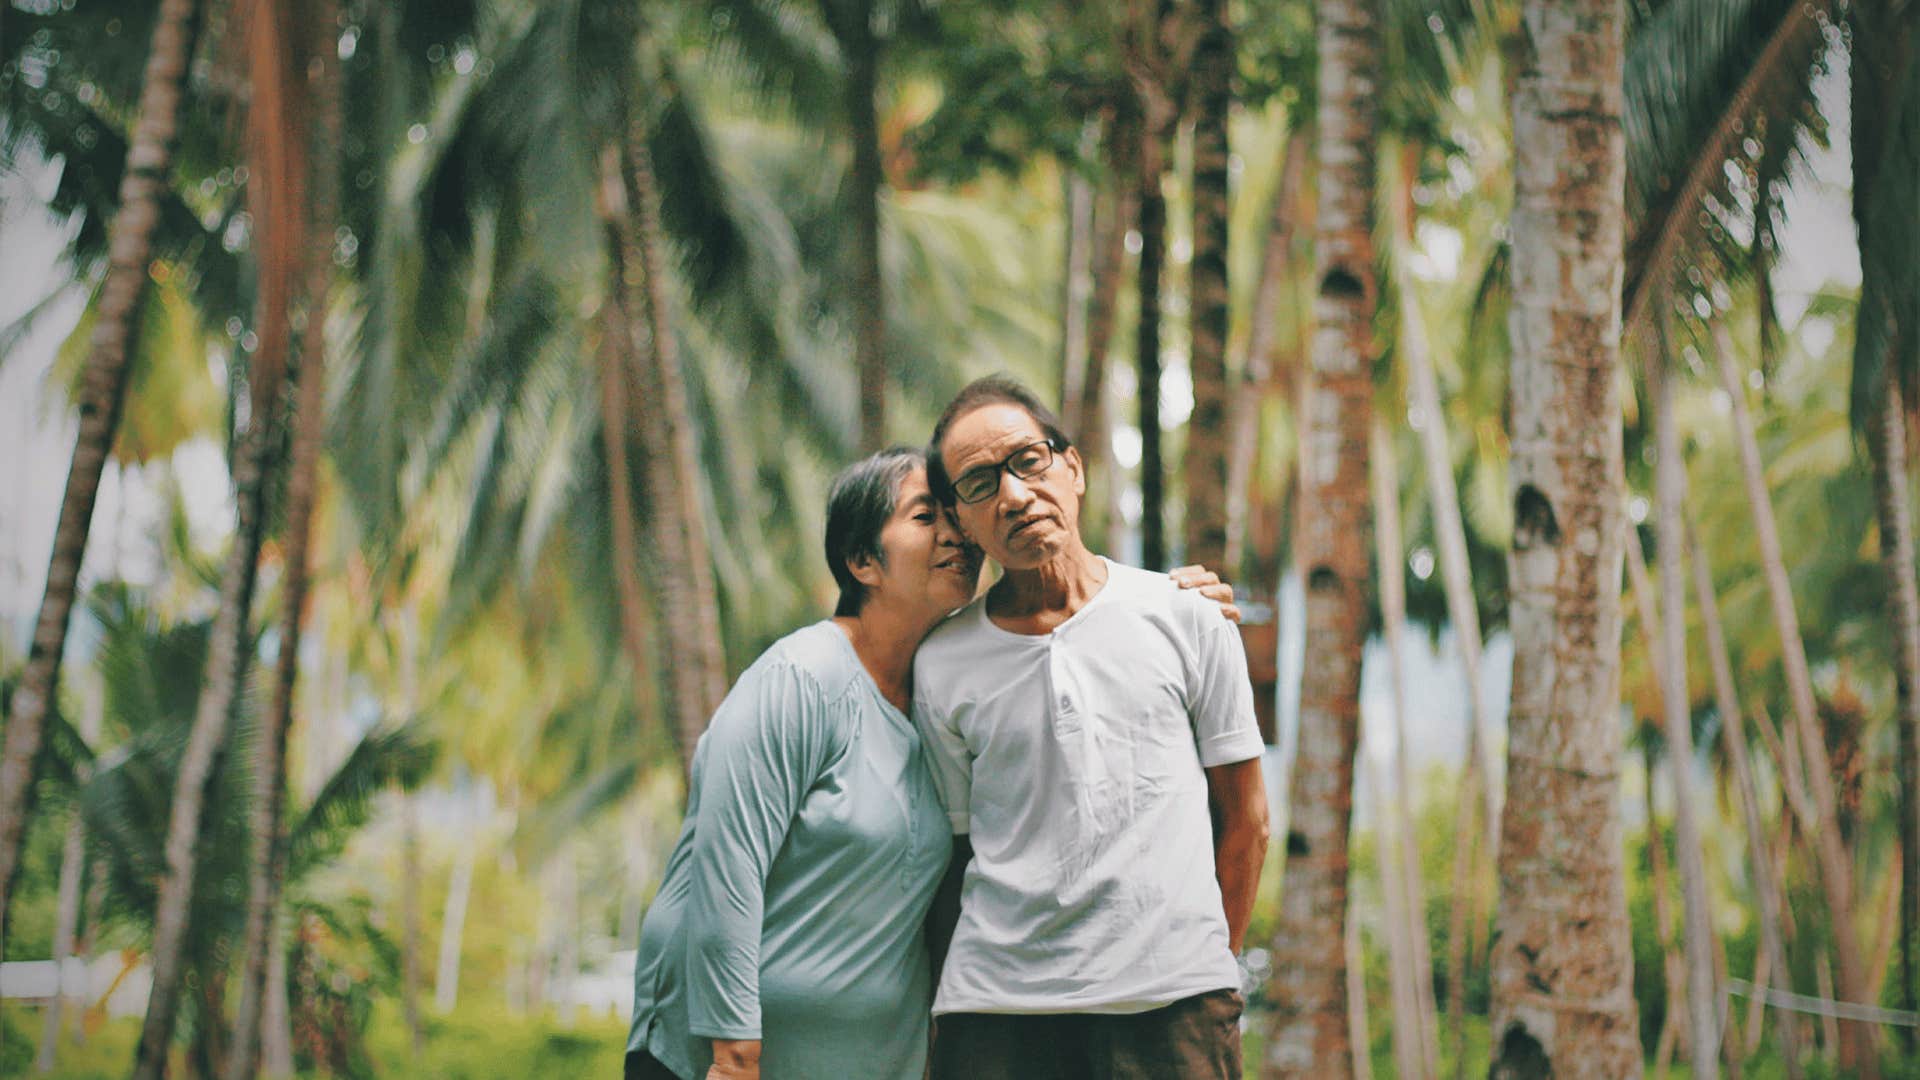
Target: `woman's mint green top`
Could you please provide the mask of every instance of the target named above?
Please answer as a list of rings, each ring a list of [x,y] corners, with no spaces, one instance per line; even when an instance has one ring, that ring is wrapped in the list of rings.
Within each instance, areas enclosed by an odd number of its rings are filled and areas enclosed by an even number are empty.
[[[950,853],[950,831],[910,720],[883,698],[839,626],[826,620],[783,637],[744,672],[712,719],[695,752],[685,822],[640,935],[629,1051],[645,1050],[681,1077],[700,1080],[711,1062],[711,1039],[762,1040],[761,1074],[769,1080],[921,1079],[925,1059],[931,988],[922,925]]]

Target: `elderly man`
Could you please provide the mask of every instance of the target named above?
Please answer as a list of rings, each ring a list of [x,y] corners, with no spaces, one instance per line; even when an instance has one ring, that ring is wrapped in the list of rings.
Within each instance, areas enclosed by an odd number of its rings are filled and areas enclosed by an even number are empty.
[[[1258,736],[1244,654],[1235,628],[1210,604],[1184,595],[1165,578],[1114,563],[1088,550],[1078,529],[1084,465],[1050,411],[1019,382],[995,376],[968,385],[938,419],[929,448],[929,487],[955,511],[961,530],[1004,568],[1000,581],[930,635],[916,658],[914,712],[956,837],[949,888],[960,895],[934,1006],[933,1078],[1240,1077],[1238,949],[1251,911],[1269,832]],[[948,930],[936,907],[935,950]]]

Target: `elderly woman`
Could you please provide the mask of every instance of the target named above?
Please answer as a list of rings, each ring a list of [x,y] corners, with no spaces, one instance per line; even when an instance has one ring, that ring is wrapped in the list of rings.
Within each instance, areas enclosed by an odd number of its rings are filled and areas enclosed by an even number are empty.
[[[635,975],[635,1006],[624,1071],[628,1080],[728,1080],[732,1078],[920,1080],[925,1066],[932,982],[922,926],[950,853],[950,831],[907,710],[914,652],[931,629],[975,594],[982,559],[929,492],[921,454],[895,448],[855,463],[835,480],[829,496],[825,551],[841,595],[834,616],[781,638],[742,674],[710,722],[694,756],[684,825],[641,933]],[[1206,574],[1183,573],[1183,583],[1230,602],[1231,591]]]

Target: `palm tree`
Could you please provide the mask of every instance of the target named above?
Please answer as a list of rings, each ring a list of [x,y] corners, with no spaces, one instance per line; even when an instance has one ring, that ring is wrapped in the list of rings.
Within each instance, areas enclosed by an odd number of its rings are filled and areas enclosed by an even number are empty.
[[[1298,548],[1307,589],[1306,654],[1312,658],[1303,676],[1280,918],[1274,942],[1273,993],[1278,1007],[1268,1043],[1266,1071],[1275,1076],[1348,1074],[1355,1050],[1347,1036],[1342,924],[1348,918],[1347,857],[1362,651],[1369,628],[1368,459],[1376,299],[1373,238],[1380,35],[1377,6],[1362,2],[1323,4],[1317,11],[1319,41],[1315,332],[1302,453]]]
[[[252,97],[247,116],[245,155],[252,175],[247,194],[258,224],[256,247],[259,346],[250,366],[251,422],[240,436],[232,470],[236,499],[236,530],[221,580],[220,605],[209,648],[206,687],[198,702],[169,813],[165,868],[156,902],[152,986],[133,1072],[136,1080],[156,1080],[164,1074],[185,974],[198,856],[211,790],[218,776],[252,656],[251,611],[267,508],[267,491],[285,435],[281,394],[290,352],[290,300],[307,254],[305,188],[309,172],[306,144],[292,135],[305,126],[303,34],[286,22],[282,6],[263,3],[242,11]]]
[[[1621,748],[1616,716],[1620,621],[1619,586],[1625,534],[1621,424],[1616,391],[1625,156],[1621,130],[1624,5],[1615,0],[1561,4],[1525,0],[1520,64],[1513,101],[1516,189],[1512,225],[1511,487],[1514,503],[1510,622],[1515,648],[1492,980],[1492,1077],[1538,1076],[1568,1071],[1630,1078],[1642,1070],[1634,1001],[1617,786]]]
[[[264,727],[255,742],[248,914],[242,954],[242,980],[227,1074],[229,1080],[246,1080],[257,1073],[267,982],[283,868],[286,743],[291,724],[309,580],[308,555],[325,415],[327,310],[333,271],[334,239],[329,224],[337,218],[331,171],[340,128],[336,72],[336,7],[326,0],[290,8],[293,57],[307,56],[297,67],[307,82],[302,90],[321,134],[312,156],[310,218],[304,284],[306,324],[295,374],[292,450],[286,493],[283,594],[272,698]],[[311,38],[311,48],[298,45]]]
[[[1190,355],[1193,397],[1184,461],[1185,519],[1185,561],[1225,567],[1228,544],[1229,457],[1230,439],[1227,356],[1230,298],[1228,285],[1229,245],[1228,123],[1234,94],[1234,37],[1225,0],[1200,0],[1190,13],[1195,41],[1189,79],[1193,133],[1193,253],[1190,271],[1191,342]]]
[[[144,75],[138,111],[111,232],[111,259],[87,360],[84,392],[79,402],[80,426],[58,521],[44,592],[26,665],[12,701],[0,763],[0,951],[3,947],[9,902],[16,876],[38,752],[58,684],[59,669],[102,470],[113,445],[123,403],[128,358],[133,351],[139,305],[148,281],[148,263],[171,158],[198,5],[194,0],[162,0]]]
[[[1659,345],[1646,351],[1646,372],[1656,438],[1656,492],[1659,547],[1657,553],[1661,577],[1661,615],[1658,650],[1663,659],[1664,732],[1673,783],[1676,845],[1682,888],[1691,1064],[1695,1076],[1718,1076],[1720,1036],[1719,995],[1713,964],[1715,933],[1708,908],[1708,887],[1691,766],[1694,758],[1688,685],[1685,613],[1686,574],[1680,528],[1685,471],[1678,421],[1675,417],[1673,375],[1665,355],[1666,335],[1661,333]]]
[[[859,385],[862,450],[873,453],[886,445],[886,397],[887,381],[886,317],[881,268],[880,203],[885,180],[880,155],[877,107],[881,42],[874,29],[874,0],[822,0],[823,15],[838,47],[845,70],[845,106],[852,158],[848,193],[852,211],[851,266],[855,361]]]

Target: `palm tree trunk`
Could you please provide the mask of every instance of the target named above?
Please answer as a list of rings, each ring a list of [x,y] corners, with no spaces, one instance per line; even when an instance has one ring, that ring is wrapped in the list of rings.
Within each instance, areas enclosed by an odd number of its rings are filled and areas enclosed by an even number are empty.
[[[311,10],[313,25],[295,30],[313,37],[319,47],[296,51],[306,54],[305,74],[320,137],[311,158],[312,232],[308,245],[305,288],[306,322],[295,379],[294,435],[286,497],[283,604],[272,701],[256,739],[250,826],[249,895],[243,942],[242,980],[227,1080],[247,1080],[257,1074],[267,975],[284,868],[287,736],[292,723],[309,574],[310,536],[325,422],[326,390],[326,320],[333,269],[332,224],[337,216],[331,178],[339,134],[334,3],[321,0]]]
[[[1226,0],[1200,0],[1190,13],[1198,35],[1189,76],[1193,115],[1192,256],[1190,267],[1190,366],[1193,394],[1184,461],[1185,519],[1185,561],[1232,569],[1227,560],[1230,440],[1227,341],[1230,327],[1229,254],[1229,120],[1233,101],[1234,37]]]
[[[1090,119],[1083,123],[1077,158],[1063,169],[1063,258],[1060,299],[1060,415],[1068,432],[1079,432],[1082,422],[1088,343],[1088,304],[1093,288],[1094,211],[1094,187],[1081,166],[1097,148],[1098,124]]]
[[[1290,131],[1282,151],[1279,181],[1272,202],[1258,280],[1255,285],[1240,384],[1230,403],[1228,424],[1230,444],[1227,486],[1227,547],[1222,566],[1247,577],[1243,556],[1249,530],[1249,507],[1259,502],[1254,493],[1253,466],[1258,453],[1261,404],[1268,399],[1275,366],[1274,360],[1276,324],[1287,281],[1295,230],[1295,209],[1298,205],[1309,145],[1304,131]]]
[[[48,1002],[35,1067],[39,1073],[51,1073],[62,1027],[64,1002],[69,995],[64,979],[69,959],[73,954],[81,900],[81,886],[85,871],[85,827],[77,804],[71,811],[63,847],[57,897],[57,910],[53,944],[53,958],[56,974],[55,990]]]
[[[1889,363],[1883,406],[1869,438],[1883,571],[1886,575],[1894,629],[1898,779],[1900,825],[1899,832],[1903,871],[1900,912],[1902,967],[1900,999],[1908,1010],[1914,1009],[1915,990],[1912,967],[1913,934],[1920,923],[1920,819],[1920,795],[1914,788],[1920,781],[1920,624],[1920,589],[1916,588],[1914,543],[1909,492],[1905,419],[1898,367]]]
[[[1642,1072],[1617,792],[1621,746],[1617,720],[1621,565],[1625,533],[1620,415],[1617,392],[1625,155],[1621,122],[1624,13],[1620,0],[1523,0],[1522,67],[1513,98],[1516,189],[1511,231],[1513,255],[1511,433],[1515,531],[1509,562],[1514,653],[1505,803],[1498,860],[1500,886],[1492,960],[1492,1078],[1568,1074],[1634,1078]]]
[[[1759,916],[1758,921],[1763,951],[1753,982],[1763,991],[1769,976],[1760,972],[1771,971],[1781,987],[1791,990],[1791,973],[1781,935],[1782,890],[1768,849],[1766,831],[1749,756],[1739,700],[1705,549],[1690,529],[1687,543],[1692,555],[1695,591],[1712,674],[1723,742],[1734,776],[1746,835]],[[1780,1054],[1789,1080],[1800,1080],[1799,1048],[1795,1024],[1791,1015],[1778,1025]],[[1749,1040],[1756,1037],[1760,1027],[1758,1016],[1750,1020]]]
[[[1390,880],[1388,914],[1396,964],[1394,1043],[1400,1076],[1413,1080],[1434,1076],[1437,1065],[1437,1028],[1431,993],[1431,962],[1426,942],[1425,901],[1409,804],[1415,792],[1408,763],[1407,699],[1405,672],[1405,610],[1404,557],[1399,511],[1398,474],[1391,437],[1378,416],[1372,424],[1370,468],[1382,618],[1391,669],[1393,724],[1392,777],[1395,795],[1379,799],[1380,843],[1383,878]]]
[[[1407,363],[1407,384],[1412,407],[1418,416],[1431,512],[1449,618],[1462,665],[1469,705],[1468,743],[1461,788],[1456,803],[1448,965],[1449,1009],[1456,1075],[1466,1068],[1466,1025],[1465,995],[1469,924],[1483,918],[1472,887],[1476,817],[1485,830],[1485,849],[1489,857],[1498,850],[1499,796],[1493,777],[1492,741],[1480,690],[1482,633],[1470,573],[1465,534],[1445,420],[1424,321],[1411,275],[1400,269],[1398,276],[1401,316],[1400,351]]]
[[[420,900],[422,872],[419,848],[419,828],[416,801],[409,792],[395,790],[399,806],[401,839],[401,1006],[412,1052],[416,1058],[423,1052],[425,1040],[424,1024],[419,1005],[421,981],[421,951]]]
[[[283,909],[275,918],[268,966],[261,1036],[262,1075],[278,1078],[292,1077],[295,1070],[292,1043],[291,1012],[288,991],[288,958],[290,918]]]
[[[1166,203],[1160,186],[1164,152],[1171,123],[1149,103],[1142,108],[1140,148],[1136,157],[1135,202],[1141,246],[1137,272],[1137,327],[1135,344],[1137,371],[1137,417],[1142,443],[1140,467],[1142,565],[1149,570],[1164,570],[1167,565],[1164,496],[1165,465],[1163,461],[1160,414],[1161,375],[1161,291],[1166,242]]]
[[[1674,795],[1675,832],[1683,902],[1692,1068],[1694,1077],[1717,1077],[1719,1061],[1718,987],[1714,976],[1713,953],[1714,930],[1711,919],[1697,797],[1692,778],[1693,747],[1687,668],[1685,612],[1686,577],[1681,528],[1685,465],[1674,405],[1673,375],[1668,368],[1663,344],[1646,352],[1647,375],[1653,400],[1656,444],[1656,493],[1662,599],[1661,651],[1664,656],[1664,723]]]
[[[1655,763],[1651,747],[1643,747],[1645,780],[1644,787],[1645,810],[1647,821],[1645,838],[1651,879],[1649,886],[1654,902],[1657,941],[1662,955],[1665,1009],[1654,1052],[1654,1070],[1656,1077],[1664,1078],[1681,1036],[1687,1029],[1680,1023],[1677,1005],[1688,998],[1684,973],[1685,961],[1675,947],[1664,839],[1655,811]]]
[[[637,282],[629,275],[627,311],[637,313],[637,408],[648,450],[645,463],[653,551],[659,559],[660,578],[655,584],[660,624],[671,626],[675,655],[660,658],[668,676],[676,735],[684,766],[690,770],[694,746],[727,689],[726,663],[719,627],[718,603],[700,493],[702,482],[684,379],[670,316],[658,192],[642,132],[632,127],[626,132],[622,160],[626,199],[626,255],[640,271]]]
[[[102,471],[115,441],[148,273],[148,264],[173,148],[198,8],[197,0],[164,0],[159,4],[138,107],[118,196],[120,206],[109,228],[109,263],[86,359],[76,439],[29,654],[11,703],[0,760],[0,956],[4,955],[4,941],[46,717],[55,704],[61,662]]]
[[[1349,1040],[1354,1049],[1352,1080],[1373,1080],[1369,1052],[1371,1043],[1364,971],[1364,956],[1358,918],[1349,918],[1346,922],[1343,940],[1343,956],[1345,961]]]
[[[252,652],[253,639],[248,623],[262,538],[266,481],[271,471],[269,447],[276,435],[272,411],[256,411],[252,425],[240,438],[233,471],[237,525],[222,577],[219,608],[211,633],[203,685],[176,782],[165,846],[165,871],[159,886],[152,943],[152,985],[133,1072],[134,1080],[158,1080],[164,1073],[184,982],[187,940],[207,795],[218,774]]]
[[[847,67],[846,104],[852,155],[849,187],[852,215],[852,295],[855,359],[859,385],[862,453],[872,453],[886,446],[886,330],[880,246],[880,202],[885,181],[880,154],[877,109],[879,45],[872,27],[872,0],[828,0],[834,34]]]
[[[475,868],[477,841],[470,835],[465,837],[458,852],[449,886],[442,923],[435,987],[435,1009],[442,1014],[450,1013],[457,1003],[457,999],[464,928]]]
[[[607,475],[614,575],[621,630],[621,642],[627,658],[631,691],[637,705],[643,702],[654,669],[652,633],[640,576],[642,562],[629,449],[642,439],[637,410],[628,402],[633,365],[627,359],[635,341],[628,290],[617,289],[603,301],[599,316],[599,396],[602,446]],[[595,202],[609,236],[609,250],[619,253],[625,240],[625,197],[617,152],[610,148],[602,155]],[[631,256],[616,259],[615,280],[621,280]],[[690,752],[683,753],[683,763],[690,769]],[[676,741],[680,741],[677,727],[672,729]]]
[[[1345,964],[1339,945],[1348,911],[1348,845],[1362,654],[1369,625],[1369,467],[1375,290],[1373,245],[1374,143],[1377,133],[1378,25],[1375,7],[1363,0],[1321,3],[1317,11],[1319,40],[1315,332],[1305,421],[1298,542],[1306,584],[1305,656],[1281,909],[1274,945],[1273,996],[1277,1007],[1268,1042],[1267,1076],[1349,1075],[1354,1053],[1345,1029]]]
[[[1751,417],[1747,410],[1745,389],[1734,368],[1731,346],[1724,328],[1716,321],[1711,338],[1723,389],[1727,392],[1744,485],[1769,596],[1772,617],[1781,643],[1782,664],[1804,768],[1796,769],[1792,760],[1781,763],[1790,795],[1797,787],[1799,798],[1789,798],[1813,849],[1828,913],[1834,927],[1833,946],[1841,993],[1848,1001],[1869,1002],[1864,965],[1855,928],[1853,866],[1838,826],[1838,805],[1830,759],[1818,719],[1804,645]],[[1864,1080],[1877,1080],[1878,1069],[1873,1030],[1866,1023],[1844,1023],[1843,1066],[1859,1069]]]
[[[1130,98],[1122,94],[1114,107],[1106,131],[1108,178],[1096,205],[1093,286],[1089,305],[1087,355],[1078,416],[1068,429],[1082,455],[1090,485],[1082,513],[1093,518],[1092,534],[1110,544],[1112,523],[1106,511],[1109,493],[1119,487],[1119,480],[1107,466],[1111,443],[1107,389],[1109,355],[1118,320],[1118,303],[1126,262],[1125,237],[1134,224],[1137,203],[1133,182],[1141,136],[1137,112]]]

